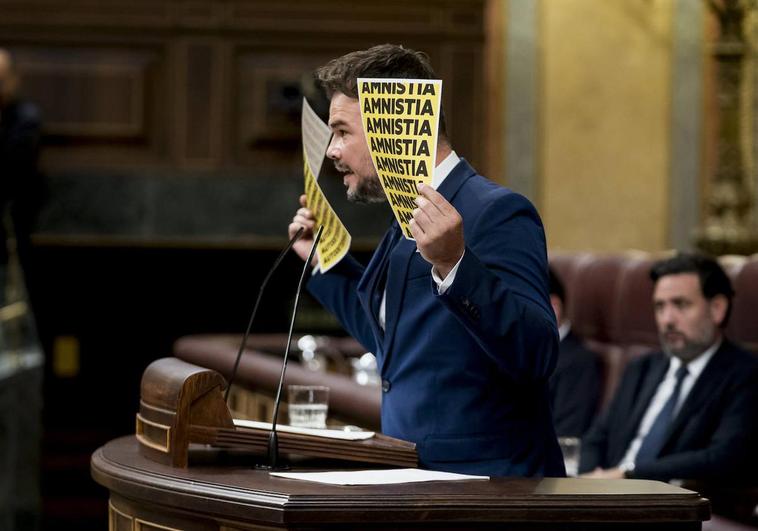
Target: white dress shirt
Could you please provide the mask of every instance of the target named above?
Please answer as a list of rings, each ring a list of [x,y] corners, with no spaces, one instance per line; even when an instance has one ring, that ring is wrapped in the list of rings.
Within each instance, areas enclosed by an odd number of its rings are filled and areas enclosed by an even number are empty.
[[[566,337],[569,333],[571,329],[571,322],[567,320],[560,325],[558,329],[559,335],[559,341],[562,342]]]
[[[626,470],[633,470],[635,459],[645,437],[648,433],[658,415],[670,397],[676,384],[676,372],[682,364],[680,359],[672,356],[666,375],[660,383],[641,421],[636,435],[618,466]],[[720,339],[696,358],[687,364],[688,373],[682,383],[678,400],[673,413],[675,417],[707,364],[721,344],[722,340]]]

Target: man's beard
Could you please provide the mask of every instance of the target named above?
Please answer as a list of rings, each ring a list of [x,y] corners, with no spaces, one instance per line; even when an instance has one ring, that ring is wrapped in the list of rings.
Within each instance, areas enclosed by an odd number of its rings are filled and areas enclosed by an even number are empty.
[[[386,196],[379,180],[377,176],[372,176],[359,181],[355,189],[347,192],[347,197],[349,201],[364,204],[381,203],[386,201]]]
[[[712,345],[716,337],[715,331],[704,331],[699,337],[689,338],[682,335],[684,339],[684,344],[682,347],[674,348],[667,343],[665,337],[665,332],[659,334],[661,343],[663,350],[667,355],[676,357],[686,363],[694,359]],[[671,330],[666,332],[672,332]]]
[[[349,201],[363,204],[380,203],[385,202],[387,198],[377,175],[374,173],[365,177],[359,178],[354,190],[347,189],[347,198]],[[340,163],[335,161],[335,168],[342,173],[352,173],[357,177],[358,175],[350,168]]]

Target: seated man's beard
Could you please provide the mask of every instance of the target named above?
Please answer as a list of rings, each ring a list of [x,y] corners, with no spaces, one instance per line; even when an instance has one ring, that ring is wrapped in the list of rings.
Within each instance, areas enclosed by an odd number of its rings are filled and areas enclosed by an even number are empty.
[[[667,355],[677,357],[686,363],[694,359],[712,345],[715,340],[715,333],[711,330],[703,330],[697,337],[691,338],[685,338],[683,347],[675,348],[666,341],[664,334],[660,334],[660,338],[663,350]]]
[[[365,204],[385,202],[387,199],[378,177],[373,175],[362,180],[361,180],[353,191],[348,190],[347,195],[348,200],[353,202]]]

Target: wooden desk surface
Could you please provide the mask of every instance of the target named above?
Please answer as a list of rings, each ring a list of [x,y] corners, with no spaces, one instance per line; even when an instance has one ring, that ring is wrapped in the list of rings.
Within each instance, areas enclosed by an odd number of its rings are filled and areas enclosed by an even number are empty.
[[[378,486],[334,486],[272,477],[266,472],[237,464],[219,465],[214,450],[197,450],[192,455],[196,463],[187,469],[173,468],[147,460],[139,454],[135,437],[129,436],[112,441],[93,453],[91,464],[93,478],[111,491],[111,529],[281,529],[354,528],[359,527],[406,529],[422,526],[449,529],[487,528],[512,529],[700,529],[702,520],[709,518],[710,503],[697,493],[659,482],[642,480],[541,479],[505,478],[459,482],[436,482]]]

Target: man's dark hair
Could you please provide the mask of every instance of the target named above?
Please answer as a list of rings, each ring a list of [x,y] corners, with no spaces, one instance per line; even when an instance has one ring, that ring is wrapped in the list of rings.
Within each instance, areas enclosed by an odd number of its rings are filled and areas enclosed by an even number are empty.
[[[673,257],[657,262],[651,267],[650,276],[654,283],[664,276],[688,273],[693,273],[698,275],[702,293],[705,298],[710,300],[719,295],[725,296],[728,302],[727,310],[724,319],[720,324],[722,328],[726,326],[731,312],[734,291],[729,277],[715,259],[704,255],[692,253],[680,253]]]
[[[365,50],[355,51],[332,60],[325,65],[317,69],[315,73],[317,79],[326,92],[330,99],[337,91],[357,100],[358,96],[357,78],[423,79],[439,79],[433,69],[426,53],[405,48],[401,45],[387,44],[381,44]],[[446,130],[444,112],[440,108],[439,134],[446,137]]]
[[[560,301],[565,305],[565,291],[564,286],[562,282],[552,267],[549,267],[549,294],[557,296]]]

